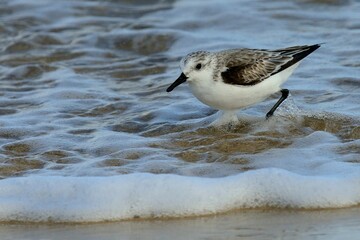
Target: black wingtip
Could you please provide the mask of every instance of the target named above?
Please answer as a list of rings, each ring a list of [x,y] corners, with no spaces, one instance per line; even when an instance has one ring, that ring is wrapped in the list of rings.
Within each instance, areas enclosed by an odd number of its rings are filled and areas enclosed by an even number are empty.
[[[321,47],[322,44],[325,44],[323,43],[318,43],[320,44],[316,44],[308,46],[309,48],[309,50],[307,51],[304,52],[308,52],[308,53],[305,57],[320,47]]]
[[[318,43],[320,44],[308,45],[303,46],[303,50],[302,51],[298,53],[293,56],[296,61],[296,62],[301,60],[306,57],[310,54],[316,50],[321,47],[322,43]]]
[[[298,50],[299,52],[295,54],[292,55],[292,60],[289,61],[285,64],[281,66],[279,70],[271,74],[273,75],[284,70],[300,61],[306,57],[320,47],[323,43],[318,43],[320,44],[308,45],[301,46],[278,50],[286,54],[287,51],[292,52],[293,52],[294,48],[299,48]]]

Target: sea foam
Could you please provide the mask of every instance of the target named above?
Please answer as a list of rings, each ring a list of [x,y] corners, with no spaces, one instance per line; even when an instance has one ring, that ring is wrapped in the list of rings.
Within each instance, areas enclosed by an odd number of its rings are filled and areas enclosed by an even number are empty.
[[[162,174],[137,173],[119,176],[101,177],[76,177],[36,176],[9,178],[0,181],[0,221],[36,221],[71,222],[94,222],[122,220],[136,218],[179,217],[219,213],[237,209],[265,207],[283,208],[287,207],[313,209],[347,207],[359,204],[360,200],[360,174],[341,174],[326,176],[306,176],[297,174],[277,168],[269,168],[256,170],[221,178],[207,178]]]

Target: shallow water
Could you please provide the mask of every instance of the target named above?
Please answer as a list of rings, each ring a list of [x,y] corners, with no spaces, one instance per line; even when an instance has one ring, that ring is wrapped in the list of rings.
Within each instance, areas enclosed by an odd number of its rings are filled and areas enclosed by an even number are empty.
[[[237,213],[193,218],[177,219],[160,219],[148,221],[135,221],[108,223],[88,224],[45,224],[41,225],[27,224],[0,224],[1,235],[3,240],[22,239],[30,240],[31,239],[75,239],[79,240],[96,239],[108,240],[117,239],[173,239],[177,240],[184,239],[253,239],[258,240],[269,239],[352,239],[360,234],[359,225],[359,208],[354,209],[345,209],[313,211],[270,210],[258,209],[260,210],[243,210]]]
[[[0,191],[0,221],[99,222],[138,218],[192,216],[219,213],[236,209],[266,207],[274,208],[311,209],[357,206],[360,202],[360,149],[360,49],[360,2],[351,0],[243,1],[228,1],[226,5],[220,1],[137,1],[36,1],[14,0],[0,2],[0,39],[1,43],[0,68],[1,87],[0,96]],[[216,111],[204,106],[193,97],[185,84],[169,94],[164,91],[180,73],[178,65],[182,56],[194,50],[216,50],[239,47],[260,48],[274,48],[323,42],[322,47],[307,58],[284,85],[291,90],[291,95],[278,110],[273,118],[266,122],[264,116],[279,96],[275,94],[271,99],[239,112],[239,125],[215,129],[209,125],[217,116]]]

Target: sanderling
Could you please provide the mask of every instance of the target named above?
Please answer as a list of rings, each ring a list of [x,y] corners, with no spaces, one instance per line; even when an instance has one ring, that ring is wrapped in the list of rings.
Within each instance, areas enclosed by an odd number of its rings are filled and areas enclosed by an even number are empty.
[[[254,49],[234,49],[215,52],[198,51],[189,54],[181,60],[180,65],[182,72],[178,79],[168,87],[166,91],[170,92],[176,87],[184,82],[188,82],[192,92],[201,102],[213,108],[223,111],[224,115],[231,115],[236,116],[235,111],[263,101],[272,94],[280,91],[282,94],[280,98],[266,115],[266,118],[271,117],[274,112],[287,97],[289,93],[289,89],[281,89],[281,85],[287,80],[294,70],[305,57],[320,47],[320,44],[313,45],[295,46],[276,50]]]

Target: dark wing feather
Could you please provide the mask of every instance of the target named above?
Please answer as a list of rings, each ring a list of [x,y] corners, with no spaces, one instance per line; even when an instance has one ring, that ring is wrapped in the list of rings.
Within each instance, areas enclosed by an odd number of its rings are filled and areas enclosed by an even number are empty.
[[[270,51],[267,50],[243,49],[230,51],[228,61],[224,62],[227,69],[220,74],[225,83],[236,85],[254,85],[273,75],[282,71],[298,62],[321,46],[317,44],[318,45],[304,46],[298,46]]]

